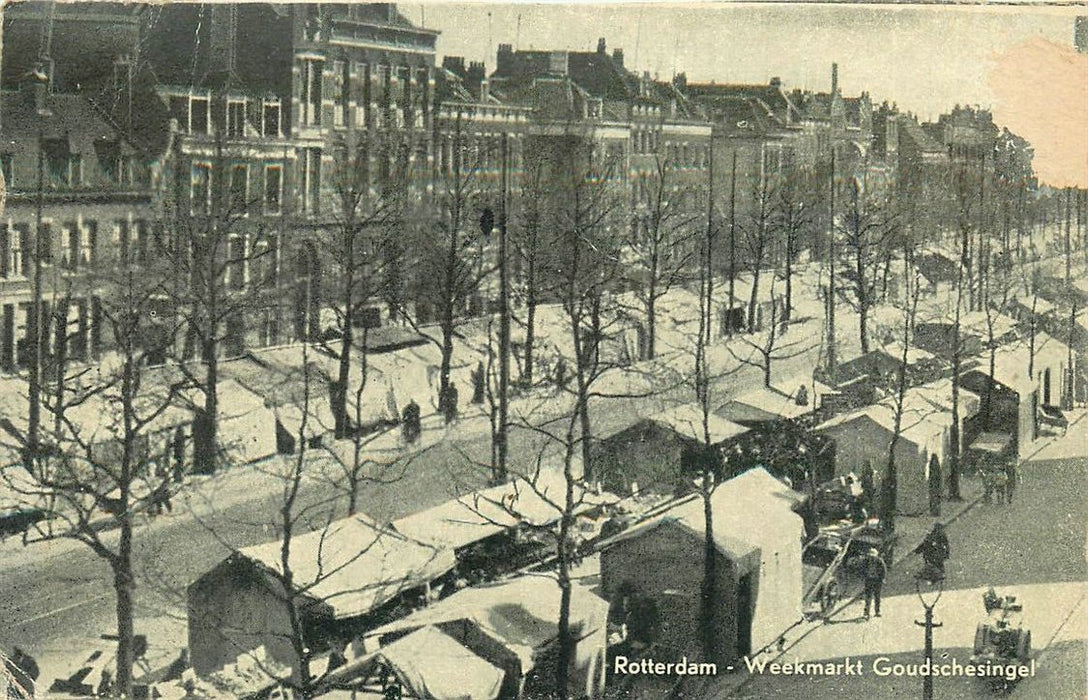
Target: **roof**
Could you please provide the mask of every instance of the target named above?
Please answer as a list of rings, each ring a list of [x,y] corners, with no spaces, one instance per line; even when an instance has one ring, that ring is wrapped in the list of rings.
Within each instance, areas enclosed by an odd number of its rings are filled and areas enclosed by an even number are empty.
[[[719,485],[711,496],[714,541],[717,550],[735,563],[736,575],[741,576],[759,567],[761,547],[777,538],[799,536],[803,527],[801,518],[791,509],[805,498],[767,472],[764,468],[759,467],[747,471]],[[604,547],[637,538],[663,527],[679,526],[701,537],[705,534],[704,502],[700,497],[683,501],[673,509],[628,529],[608,541]],[[760,527],[753,527],[752,523],[759,523]]]
[[[308,435],[315,436],[332,429],[335,422],[329,402],[328,368],[323,366],[326,357],[316,350],[310,350],[304,370],[301,345],[256,351],[220,365],[220,377],[233,379],[245,389],[263,398],[284,428],[294,435],[300,432],[305,412]]]
[[[559,521],[565,497],[565,483],[562,474],[555,472],[541,472],[531,484],[522,479],[468,494],[394,521],[391,527],[411,540],[457,549],[524,523],[536,526],[545,526]],[[608,499],[587,492],[576,486],[574,496],[578,504],[574,511],[582,512]]]
[[[684,404],[668,409],[649,418],[653,422],[667,426],[680,435],[694,439],[701,442],[705,440],[706,436],[704,429],[704,414],[702,408],[695,404]],[[740,425],[711,413],[706,418],[706,431],[708,431],[711,444],[720,444],[749,431],[747,427]]]
[[[901,119],[897,122],[901,138],[904,136],[912,141],[920,152],[936,154],[943,154],[945,150],[944,146],[932,137],[913,119]]]
[[[929,451],[940,453],[942,449],[944,432],[951,424],[951,381],[947,379],[918,387],[909,388],[904,396],[899,434],[901,438]],[[896,401],[894,397],[871,405],[862,407],[835,417],[814,428],[816,432],[840,431],[860,420],[869,420],[890,434],[895,432]],[[978,396],[960,387],[960,405],[963,416],[968,417],[977,413],[980,402]]]
[[[969,449],[982,451],[999,454],[1005,451],[1005,450],[1013,440],[1013,436],[1009,434],[1004,433],[984,432],[979,435],[974,442],[970,445]]]
[[[36,152],[40,127],[43,140],[63,139],[67,141],[72,152],[91,158],[96,157],[95,142],[117,142],[120,133],[108,123],[84,96],[72,94],[55,93],[46,98],[50,113],[45,118],[38,116],[33,98],[24,92],[0,94],[0,108],[3,112],[2,117],[4,145],[6,150],[17,144],[19,151]]]
[[[291,538],[289,562],[296,587],[299,591],[328,605],[337,619],[365,614],[405,590],[425,584],[451,570],[456,564],[452,551],[411,541],[387,528],[382,528],[364,514],[332,522],[327,527]],[[282,541],[278,540],[240,550],[238,555],[282,575],[281,554]]]
[[[410,615],[368,632],[367,638],[379,638],[395,633],[443,623],[464,620],[474,623],[480,630],[516,653],[521,660],[523,673],[532,668],[537,652],[557,638],[559,613],[562,591],[553,575],[528,574],[510,580],[464,589]],[[606,629],[609,604],[581,583],[573,583],[570,590],[571,627],[579,626],[583,639]]]
[[[794,379],[778,381],[771,387],[760,387],[733,399],[719,408],[718,412],[733,421],[766,421],[797,418],[815,411],[817,397],[834,391],[829,387],[804,377]],[[805,405],[799,405],[796,400],[796,395],[802,386],[813,392]]]
[[[413,697],[444,698],[466,698],[491,700],[499,695],[505,673],[435,627],[427,625],[374,652],[333,671],[323,682],[329,685],[339,685],[356,678],[367,678],[380,663],[388,666]]]

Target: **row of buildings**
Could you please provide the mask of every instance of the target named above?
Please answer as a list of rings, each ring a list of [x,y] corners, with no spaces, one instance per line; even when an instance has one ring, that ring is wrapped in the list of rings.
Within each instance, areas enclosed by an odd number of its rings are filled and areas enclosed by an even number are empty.
[[[490,242],[474,223],[503,205],[503,171],[510,189],[530,187],[534,168],[559,153],[575,152],[593,160],[621,195],[612,235],[639,234],[652,216],[654,182],[668,176],[670,191],[684,192],[690,210],[704,212],[710,191],[734,223],[758,200],[761,186],[793,163],[812,173],[833,163],[842,180],[866,171],[910,182],[912,173],[940,163],[986,128],[971,126],[983,117],[952,114],[940,134],[885,105],[875,111],[867,94],[845,98],[832,65],[829,92],[790,90],[774,77],[763,85],[695,84],[681,74],[667,82],[630,70],[619,47],[609,50],[603,38],[594,51],[538,51],[499,44],[494,69],[450,55],[436,63],[437,31],[415,26],[390,3],[350,5],[194,4],[151,5],[27,2],[5,8],[0,154],[8,197],[0,239],[0,371],[12,372],[27,364],[36,276],[42,281],[45,354],[54,354],[63,342],[69,361],[96,356],[109,345],[101,311],[102,270],[116,263],[145,264],[162,255],[167,240],[175,268],[194,265],[196,240],[212,240],[224,297],[245,297],[226,321],[225,354],[321,335],[330,324],[322,311],[336,304],[338,255],[328,243],[330,233],[358,223],[384,228],[365,252],[368,274],[379,278],[366,293],[375,304],[352,322],[387,325],[407,309],[424,323],[435,315],[425,266],[412,257],[411,231],[434,226],[452,189],[464,198],[455,230],[484,249]],[[467,289],[458,302],[465,314],[487,309],[488,286]],[[191,337],[180,354],[195,354]]]

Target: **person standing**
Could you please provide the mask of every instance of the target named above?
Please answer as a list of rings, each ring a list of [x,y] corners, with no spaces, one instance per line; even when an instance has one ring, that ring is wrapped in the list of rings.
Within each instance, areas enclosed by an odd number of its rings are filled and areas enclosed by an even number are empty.
[[[1013,502],[1013,498],[1015,489],[1020,478],[1018,467],[1014,459],[1010,459],[1006,464],[1004,468],[1006,480],[1005,490],[1006,496],[1006,501],[1010,506]]]
[[[887,567],[876,548],[870,548],[862,561],[862,572],[864,580],[865,612],[865,618],[869,620],[871,604],[877,617],[881,617],[881,598],[882,586],[887,574]]]

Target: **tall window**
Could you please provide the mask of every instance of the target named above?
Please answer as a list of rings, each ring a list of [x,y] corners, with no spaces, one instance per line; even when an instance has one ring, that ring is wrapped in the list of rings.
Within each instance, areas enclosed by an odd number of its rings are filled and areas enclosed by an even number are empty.
[[[183,132],[188,132],[190,120],[189,105],[189,95],[174,95],[169,97],[169,108],[171,118],[177,121],[178,129]]]
[[[13,165],[14,155],[11,153],[0,154],[0,169],[2,172],[6,189],[9,193],[14,188]]]
[[[192,133],[204,134],[208,133],[209,125],[209,98],[205,96],[197,97],[195,96],[190,99],[190,129]]]
[[[324,61],[320,60],[304,60],[302,63],[301,88],[302,125],[321,125],[322,84]]]
[[[281,133],[281,105],[279,99],[266,99],[263,103],[262,123],[263,129],[263,136],[273,138],[279,137]]]
[[[13,277],[23,277],[28,263],[26,245],[29,238],[27,234],[29,228],[24,224],[18,224],[9,228],[9,260],[8,267],[9,275]]]
[[[229,137],[239,138],[245,136],[246,101],[242,100],[229,100],[227,107],[227,133]]]
[[[237,234],[232,234],[229,239],[228,246],[228,254],[227,279],[226,281],[229,288],[239,290],[244,289],[245,279],[244,269],[245,263],[245,239],[241,236]]]
[[[300,162],[303,199],[303,210],[313,214],[320,212],[321,166],[321,149],[308,148],[302,150]]]
[[[64,225],[62,229],[62,265],[69,270],[73,270],[78,267],[80,248],[80,234],[78,225],[75,221]]]
[[[69,162],[69,185],[73,187],[80,187],[83,183],[83,178],[82,157],[78,154],[71,154]]]
[[[235,216],[246,214],[248,207],[248,167],[244,164],[234,164],[231,170],[230,193],[230,214]]]
[[[342,126],[348,123],[349,101],[349,88],[350,82],[348,70],[349,63],[345,61],[336,61],[332,62],[331,99],[334,105],[334,126]]]
[[[42,144],[47,175],[51,183],[55,186],[59,184],[70,185],[70,154],[67,139],[46,139]]]
[[[282,186],[282,167],[277,164],[273,165],[266,165],[264,175],[264,210],[266,214],[277,215],[281,213]]]
[[[95,251],[97,247],[97,221],[86,221],[81,231],[79,264],[88,265],[95,262]]]
[[[204,163],[194,163],[192,167],[191,190],[191,210],[193,214],[206,214],[210,212],[211,206],[211,165]]]

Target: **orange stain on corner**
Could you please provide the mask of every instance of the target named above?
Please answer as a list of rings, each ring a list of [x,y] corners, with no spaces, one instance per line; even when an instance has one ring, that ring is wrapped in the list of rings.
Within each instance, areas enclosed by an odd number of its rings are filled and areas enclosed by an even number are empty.
[[[1088,187],[1088,53],[1081,53],[1041,38],[1035,38],[1016,45],[994,58],[987,80],[995,96],[994,113],[995,121],[1028,140],[1035,152],[1035,169],[1041,183],[1057,187]]]

